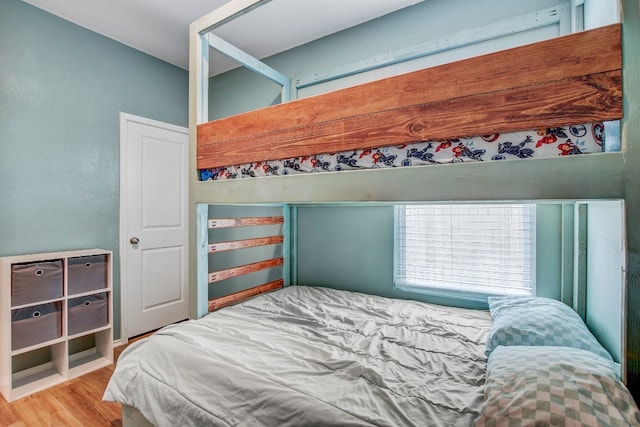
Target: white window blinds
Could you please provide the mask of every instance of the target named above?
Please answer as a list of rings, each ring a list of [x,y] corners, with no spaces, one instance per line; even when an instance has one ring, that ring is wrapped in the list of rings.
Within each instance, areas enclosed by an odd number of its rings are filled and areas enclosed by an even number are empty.
[[[396,205],[395,221],[395,284],[402,288],[452,290],[484,294],[532,294],[535,281],[535,204],[472,204],[468,205]]]

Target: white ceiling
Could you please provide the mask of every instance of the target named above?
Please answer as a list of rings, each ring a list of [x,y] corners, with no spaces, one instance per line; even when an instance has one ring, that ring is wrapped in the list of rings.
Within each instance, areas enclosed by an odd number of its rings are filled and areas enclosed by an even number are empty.
[[[22,0],[32,5],[86,28],[182,68],[188,69],[188,46],[189,26],[193,21],[223,5],[229,0]],[[216,30],[216,34],[252,55],[261,59],[338,31],[367,21],[423,0],[273,0]],[[212,75],[235,67],[234,63],[212,51]]]

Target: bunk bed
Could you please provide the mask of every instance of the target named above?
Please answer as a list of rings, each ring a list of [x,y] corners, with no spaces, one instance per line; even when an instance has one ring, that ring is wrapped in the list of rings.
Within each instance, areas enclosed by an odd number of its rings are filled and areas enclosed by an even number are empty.
[[[238,184],[191,182],[198,226],[191,236],[197,243],[198,319],[171,326],[130,346],[121,356],[104,398],[123,403],[123,425],[466,425],[524,425],[576,423],[611,425],[640,425],[638,410],[621,380],[620,369],[572,309],[560,302],[539,298],[489,300],[489,311],[454,308],[289,283],[287,254],[254,264],[211,272],[205,269],[211,253],[264,245],[286,245],[292,236],[281,235],[209,244],[206,239],[208,228],[260,224],[260,218],[207,218],[203,206],[236,190]],[[617,24],[377,81],[210,122],[201,95],[204,88],[192,78],[192,93],[200,93],[191,107],[192,127],[198,136],[191,153],[198,171],[341,152],[539,129],[547,130],[622,118],[621,29]],[[281,278],[235,294],[209,300],[208,285],[233,276],[276,267],[283,270]],[[201,34],[232,15],[247,12],[257,1],[248,1],[241,9],[203,18],[192,26],[191,55],[196,57],[208,40]],[[290,201],[283,181],[267,196],[282,202]],[[607,177],[598,176],[589,197],[612,193],[604,189]],[[192,76],[207,76],[207,65],[192,61]],[[563,183],[566,197],[585,196],[570,184]],[[261,221],[289,226],[285,216]],[[553,51],[554,61],[529,61]],[[600,160],[614,166],[622,159],[611,155]],[[460,192],[458,197],[472,200],[473,188]],[[526,196],[546,195],[546,185]],[[451,179],[465,180],[464,172],[452,172]],[[340,179],[327,174],[326,188]],[[305,178],[281,177],[304,183]],[[525,166],[533,176],[536,166]],[[202,197],[215,191],[218,197]]]
[[[576,155],[602,152],[604,122],[622,118],[622,65],[620,24],[614,24],[396,76],[207,122],[201,112],[192,149],[199,178],[222,175],[231,169],[249,171],[241,175],[256,176],[252,171],[259,167],[265,171],[276,169],[274,162],[299,170],[304,161],[322,164],[321,155],[332,155],[340,164],[336,171],[344,170],[349,158],[368,156],[382,158],[376,167],[384,166],[387,150],[398,149],[406,153],[405,163],[434,164],[467,162],[503,164],[505,159],[517,159],[519,163],[514,172],[520,182],[492,186],[454,169],[454,165],[440,175],[463,183],[464,189],[457,192],[461,200],[478,200],[475,188],[497,187],[504,194],[491,200],[527,199],[516,190],[527,185],[527,178],[522,172],[538,159],[568,161],[567,157],[600,157]],[[598,198],[603,180],[613,185],[621,176],[582,175],[578,177],[562,176],[573,169],[549,170],[549,175],[559,176],[555,186],[562,189],[565,198]],[[218,193],[248,192],[260,187],[283,203],[290,201],[284,182],[271,185],[234,187],[198,182],[191,188],[203,194],[206,185]],[[353,175],[341,181],[337,172],[320,187],[314,193],[335,193],[335,198],[321,201],[340,201],[339,186],[365,187],[367,182]],[[535,186],[528,186],[529,199],[543,199],[554,193],[541,181],[546,178],[536,171]],[[198,262],[198,289],[205,289],[211,282],[204,250]],[[400,170],[381,182],[392,192],[405,185]],[[620,155],[587,162],[580,170],[588,170],[595,163],[620,162]],[[435,186],[430,186],[433,200],[445,200]],[[576,189],[579,180],[582,186],[596,191],[586,196]],[[198,213],[197,224],[206,224],[206,213]],[[199,227],[197,240],[202,242],[207,230]],[[261,202],[264,195],[251,194],[256,198],[250,202]],[[312,172],[329,169],[313,165]],[[238,172],[228,174],[227,178],[240,177]],[[548,62],[531,60],[552,57]],[[208,301],[207,312],[216,303]],[[413,182],[406,187],[415,188],[419,183]],[[439,161],[438,152],[447,154]]]

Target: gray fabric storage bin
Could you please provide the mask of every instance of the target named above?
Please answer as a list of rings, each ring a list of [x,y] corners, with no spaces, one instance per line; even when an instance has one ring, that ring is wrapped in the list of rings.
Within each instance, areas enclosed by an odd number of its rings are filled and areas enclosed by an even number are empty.
[[[102,293],[75,298],[68,300],[68,334],[71,335],[98,328],[108,325],[108,294],[106,292]]]
[[[12,306],[28,304],[59,298],[63,296],[63,265],[62,260],[53,260],[33,263],[19,264],[12,264],[11,301]]]
[[[62,336],[62,302],[54,302],[12,310],[11,314],[12,318],[11,327],[12,350],[18,349],[56,339]]]
[[[107,267],[107,255],[102,255],[88,256],[68,258],[67,263],[67,273],[68,295],[77,294],[106,288],[108,286]]]

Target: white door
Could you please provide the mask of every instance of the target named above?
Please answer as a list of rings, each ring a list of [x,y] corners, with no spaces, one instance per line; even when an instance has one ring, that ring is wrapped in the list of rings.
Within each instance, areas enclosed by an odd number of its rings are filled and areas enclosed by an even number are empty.
[[[188,260],[188,129],[121,113],[121,215],[120,238],[121,260],[122,336],[123,340],[189,317]]]

